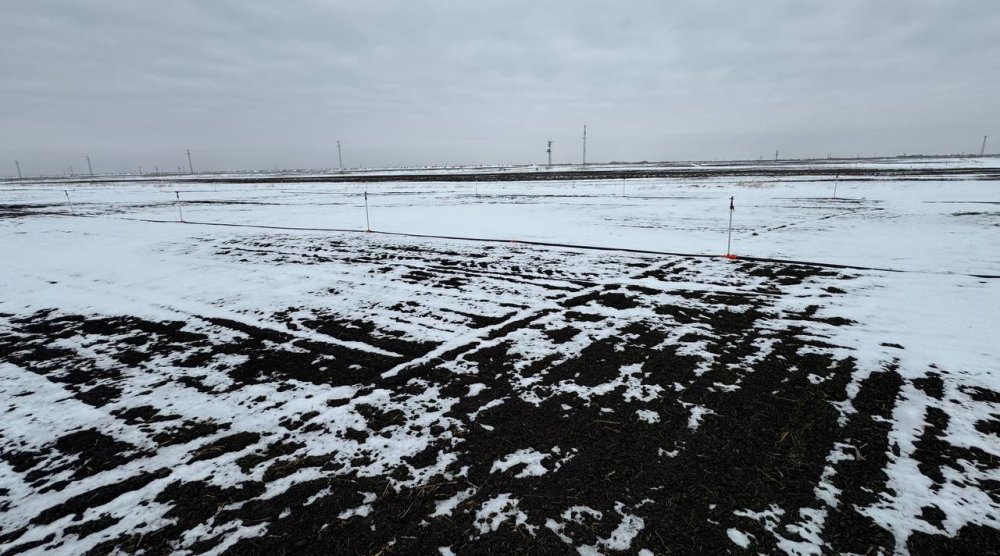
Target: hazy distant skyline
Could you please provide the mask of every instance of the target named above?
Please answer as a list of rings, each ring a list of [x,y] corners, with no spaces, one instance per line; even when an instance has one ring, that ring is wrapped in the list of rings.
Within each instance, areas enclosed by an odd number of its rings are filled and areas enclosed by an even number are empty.
[[[0,175],[15,175],[15,158],[27,175],[60,173],[70,165],[81,174],[90,154],[96,172],[186,168],[185,149],[191,148],[196,170],[337,167],[336,141],[342,140],[345,166],[544,163],[546,141],[553,140],[553,162],[580,162],[582,126],[588,125],[588,161],[771,158],[778,149],[784,158],[978,152],[982,135],[991,135],[987,151],[1000,152],[1000,8],[994,1],[824,2],[805,1],[717,2],[609,1],[337,1],[267,2],[258,0],[138,2],[91,0],[84,2],[38,0],[5,4],[0,33]]]

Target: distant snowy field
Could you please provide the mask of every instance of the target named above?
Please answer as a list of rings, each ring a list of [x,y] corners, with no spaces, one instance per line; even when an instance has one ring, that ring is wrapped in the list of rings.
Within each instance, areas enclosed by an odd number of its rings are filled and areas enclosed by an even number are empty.
[[[758,177],[463,183],[386,183],[212,184],[192,179],[99,184],[7,183],[0,192],[0,553],[221,552],[469,553],[513,551],[652,554],[671,552],[900,553],[991,552],[1000,544],[1000,182],[965,174],[937,179]],[[722,260],[726,247],[730,195],[734,197],[732,249],[737,255],[786,261]],[[378,232],[502,240],[490,242],[366,233],[365,190],[371,229]],[[993,159],[935,161],[939,168],[1000,165]],[[584,245],[675,254],[588,250]],[[816,267],[787,261],[844,265],[852,268]]]

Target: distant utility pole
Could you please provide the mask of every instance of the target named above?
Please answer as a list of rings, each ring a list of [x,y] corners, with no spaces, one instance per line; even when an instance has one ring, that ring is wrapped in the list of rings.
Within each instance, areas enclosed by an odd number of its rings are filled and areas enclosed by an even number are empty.
[[[776,150],[775,155],[775,160],[776,162],[779,158],[779,152],[781,151]]]
[[[337,143],[338,153],[338,159],[340,168],[340,172],[343,172],[344,170],[342,159],[341,148],[341,143],[338,139]]]
[[[86,158],[88,165],[89,174],[92,176],[93,176],[93,172],[89,155],[87,155]]]
[[[984,136],[980,152],[980,156],[984,156],[985,152],[985,148],[987,139],[988,136],[984,135]]]
[[[19,164],[20,163],[16,160],[15,159],[15,164],[17,168],[18,175],[18,179],[20,180],[23,179],[22,176],[21,170]]]
[[[187,156],[189,163],[189,173],[193,175],[193,165],[191,160],[191,156],[190,149],[186,149]]]
[[[547,151],[548,159],[547,168],[551,168],[552,163],[551,161],[551,157],[552,149],[551,149],[553,141],[549,140],[547,143],[547,148],[546,153]]]
[[[583,132],[583,166],[586,166],[586,139],[587,135],[586,133],[587,127],[588,126],[584,125]]]

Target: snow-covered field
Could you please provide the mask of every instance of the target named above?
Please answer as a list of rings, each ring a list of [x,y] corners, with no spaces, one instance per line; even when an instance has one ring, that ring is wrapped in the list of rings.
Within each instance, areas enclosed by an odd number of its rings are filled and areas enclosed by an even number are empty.
[[[959,173],[937,179],[746,177],[462,183],[213,184],[192,179],[93,184],[7,183],[0,194],[0,552],[387,553],[577,552],[582,553],[980,553],[1000,550],[1000,210],[1000,182]],[[745,258],[724,260],[730,196],[735,197],[732,250]],[[938,168],[996,167],[998,160],[936,161]],[[373,234],[366,233],[365,190]]]

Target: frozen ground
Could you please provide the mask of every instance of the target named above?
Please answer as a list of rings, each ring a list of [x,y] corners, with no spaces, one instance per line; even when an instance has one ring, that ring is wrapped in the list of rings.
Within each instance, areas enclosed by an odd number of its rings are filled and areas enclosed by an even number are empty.
[[[467,553],[524,551],[582,553],[990,553],[1000,548],[1000,348],[1000,185],[964,174],[931,179],[727,178],[464,183],[219,184],[159,181],[140,183],[6,185],[0,199],[0,553],[220,552]],[[849,265],[844,268],[699,256],[725,253],[728,199],[735,195],[733,252],[745,256]],[[517,241],[495,242],[259,227],[365,229],[364,189],[374,231]],[[518,240],[692,254],[672,255],[529,245]],[[180,191],[186,224],[178,224],[174,190]],[[961,161],[945,160],[938,168],[963,168]]]

